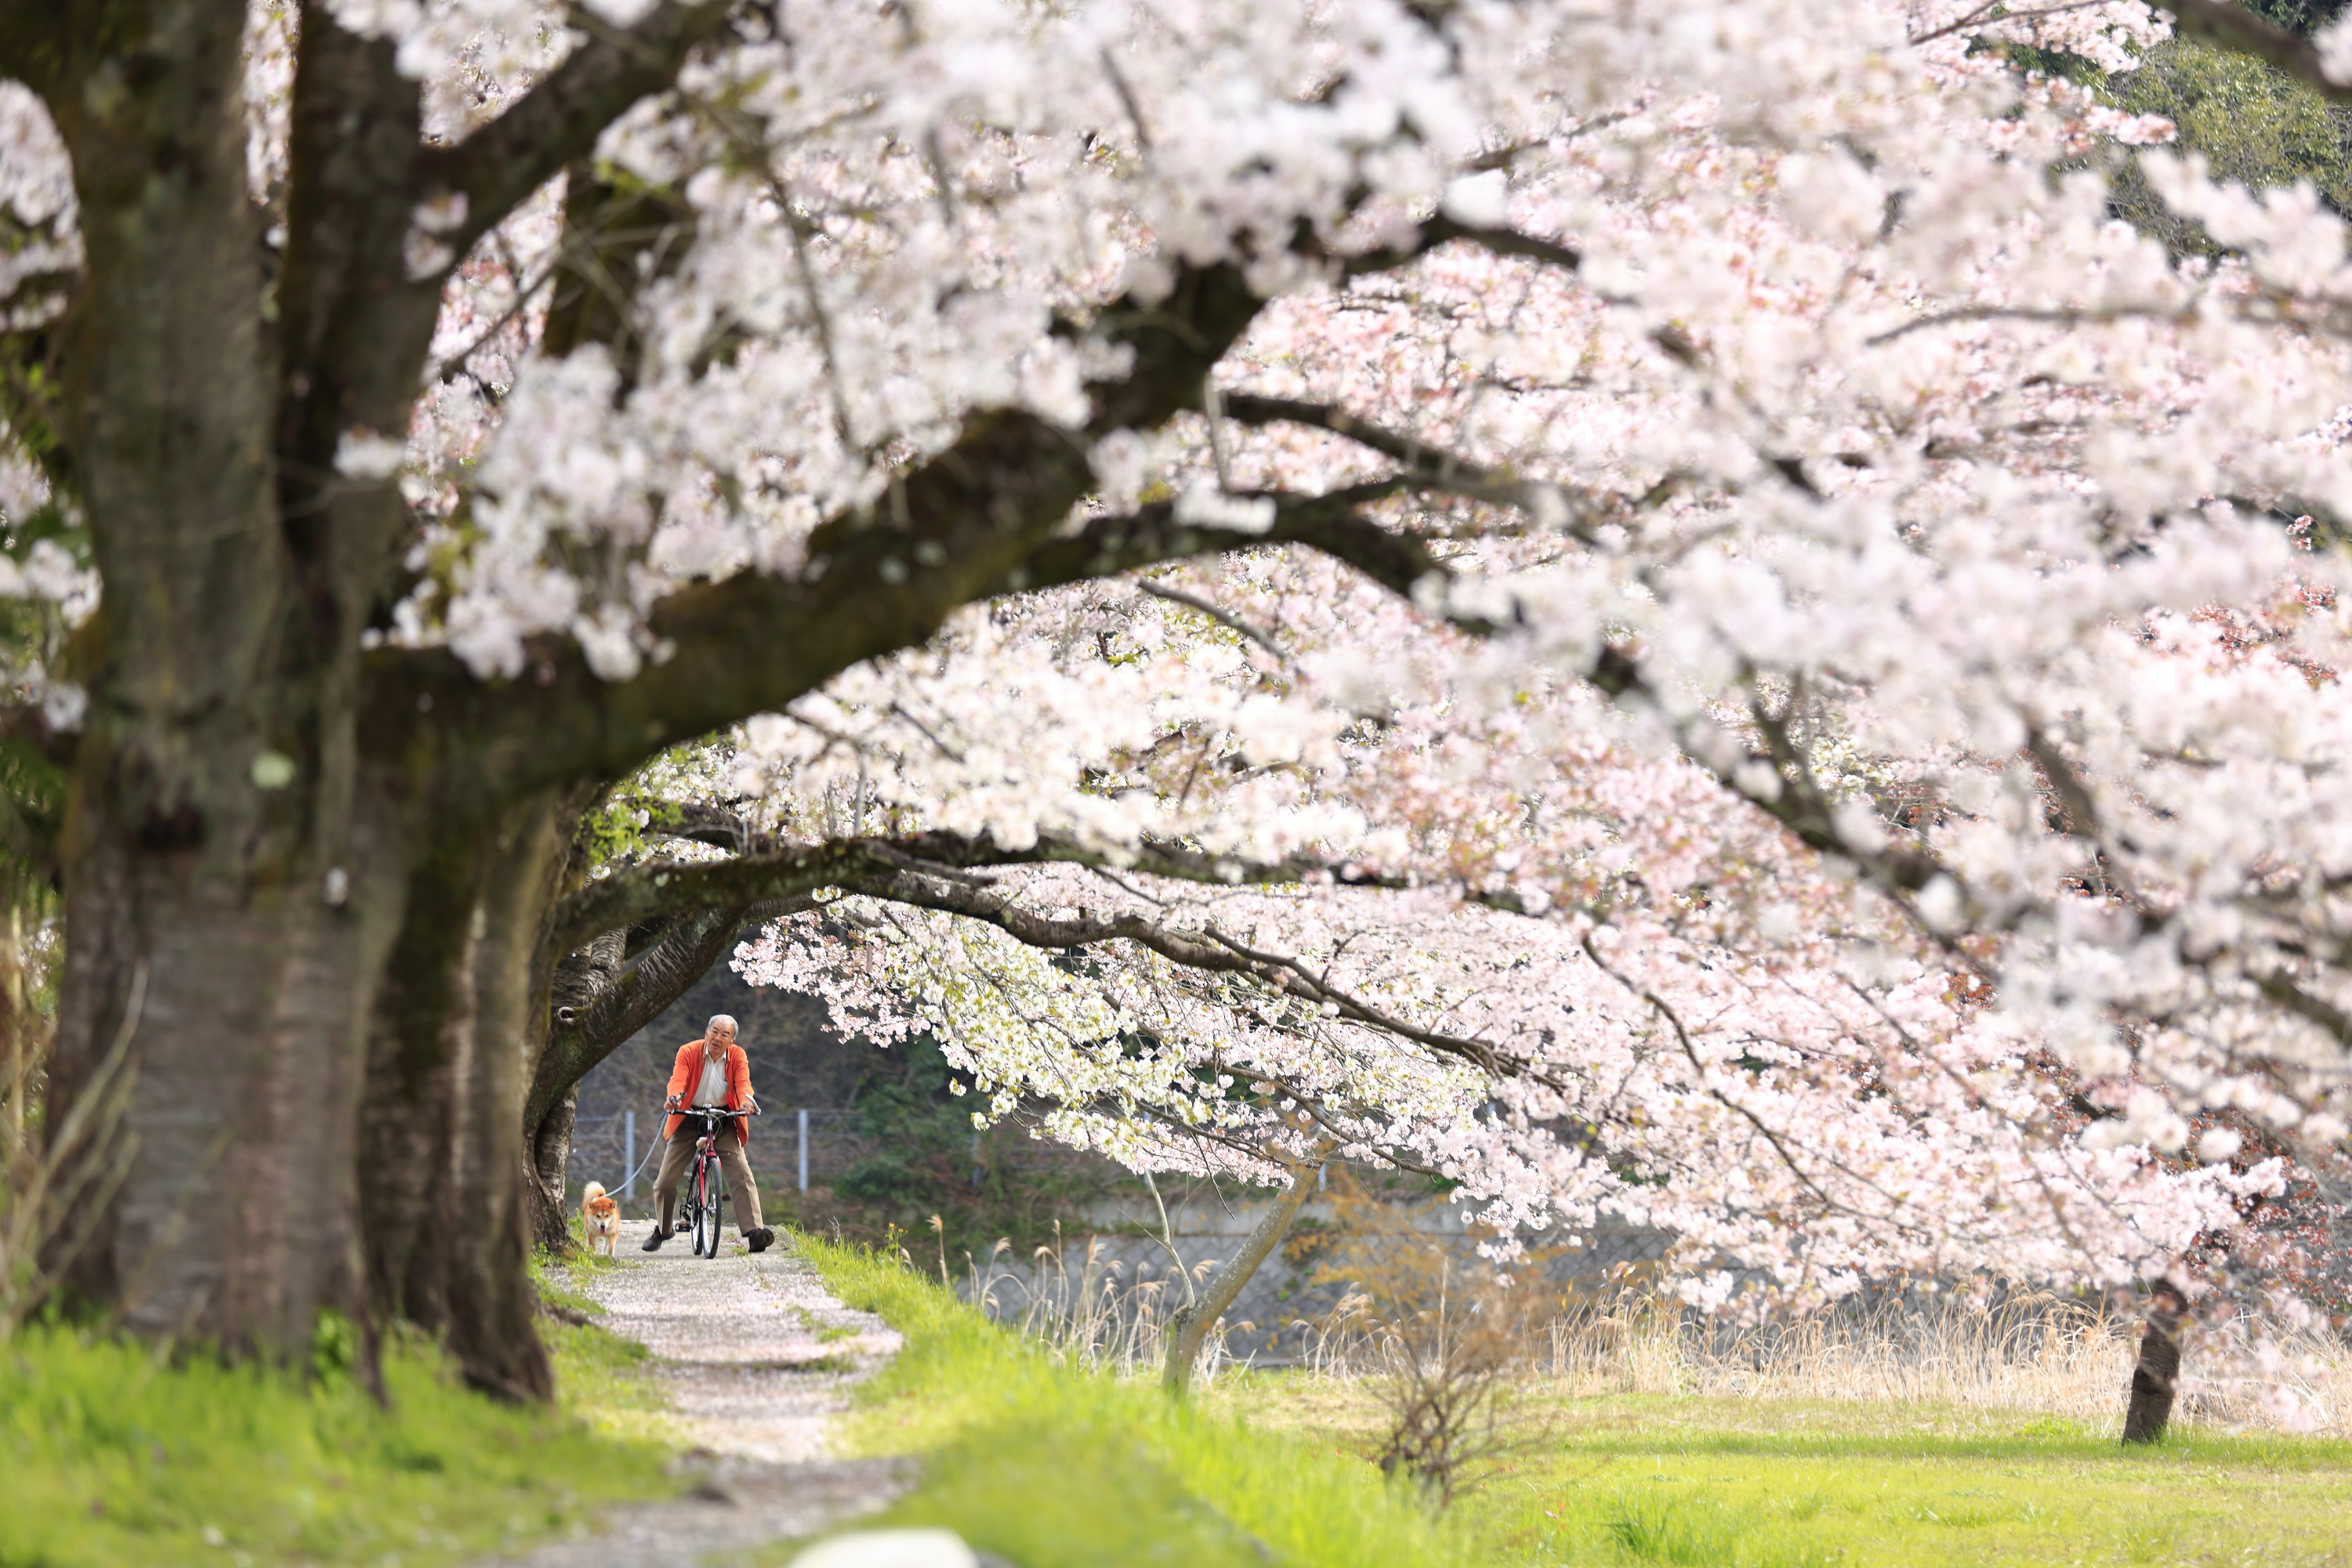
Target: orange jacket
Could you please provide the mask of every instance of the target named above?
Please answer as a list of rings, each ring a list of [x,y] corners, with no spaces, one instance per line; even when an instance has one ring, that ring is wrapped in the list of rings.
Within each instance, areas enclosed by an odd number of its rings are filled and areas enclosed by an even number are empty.
[[[689,1105],[704,1071],[705,1040],[696,1040],[679,1047],[666,1094]],[[730,1044],[727,1049],[725,1071],[728,1091],[724,1107],[730,1110],[755,1103],[749,1076],[748,1059],[740,1045]],[[676,1136],[684,1119],[680,1114],[667,1116],[663,1133],[666,1138]],[[731,1121],[740,1141],[748,1149],[748,1118],[737,1117]]]

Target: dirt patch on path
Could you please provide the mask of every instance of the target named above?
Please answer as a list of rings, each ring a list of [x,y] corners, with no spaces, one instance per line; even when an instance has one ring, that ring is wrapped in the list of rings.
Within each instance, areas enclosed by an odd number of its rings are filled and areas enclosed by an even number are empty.
[[[712,1552],[739,1552],[823,1531],[885,1506],[913,1483],[913,1466],[903,1459],[842,1459],[833,1448],[832,1435],[854,1385],[877,1369],[900,1347],[900,1337],[873,1314],[849,1310],[826,1291],[813,1266],[783,1244],[755,1257],[731,1237],[719,1259],[698,1259],[680,1236],[652,1255],[638,1250],[650,1222],[625,1223],[618,1249],[624,1267],[574,1274],[574,1285],[605,1310],[598,1326],[646,1345],[691,1447],[680,1464],[694,1489],[679,1500],[618,1507],[601,1533],[551,1544],[483,1568],[668,1568]]]

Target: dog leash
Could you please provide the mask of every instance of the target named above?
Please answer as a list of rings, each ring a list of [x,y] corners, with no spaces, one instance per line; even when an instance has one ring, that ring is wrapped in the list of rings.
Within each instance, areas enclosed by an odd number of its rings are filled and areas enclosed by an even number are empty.
[[[645,1156],[638,1163],[636,1168],[622,1178],[618,1189],[625,1192],[633,1186],[636,1178],[651,1162],[654,1155],[663,1147],[664,1140],[655,1139],[649,1146]]]
[[[654,1155],[665,1146],[666,1139],[656,1136],[649,1144],[646,1154],[635,1169],[622,1178],[618,1190],[628,1190],[650,1163]]]

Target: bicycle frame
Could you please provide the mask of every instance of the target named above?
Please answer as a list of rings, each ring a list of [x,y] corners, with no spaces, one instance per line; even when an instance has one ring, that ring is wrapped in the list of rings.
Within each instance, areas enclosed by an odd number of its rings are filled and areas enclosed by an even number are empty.
[[[694,1254],[711,1259],[718,1255],[721,1224],[720,1207],[730,1197],[725,1189],[723,1165],[715,1145],[719,1128],[737,1117],[757,1114],[756,1109],[735,1111],[715,1107],[704,1108],[688,1107],[674,1113],[700,1124],[685,1197],[690,1219],[679,1228],[689,1229]]]

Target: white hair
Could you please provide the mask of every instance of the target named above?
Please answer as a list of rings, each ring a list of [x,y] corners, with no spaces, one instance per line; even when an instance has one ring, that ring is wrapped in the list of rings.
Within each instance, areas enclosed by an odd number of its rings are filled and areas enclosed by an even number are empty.
[[[706,1038],[710,1031],[722,1024],[726,1026],[730,1035],[740,1032],[736,1019],[724,1013],[710,1017],[706,1026]]]

